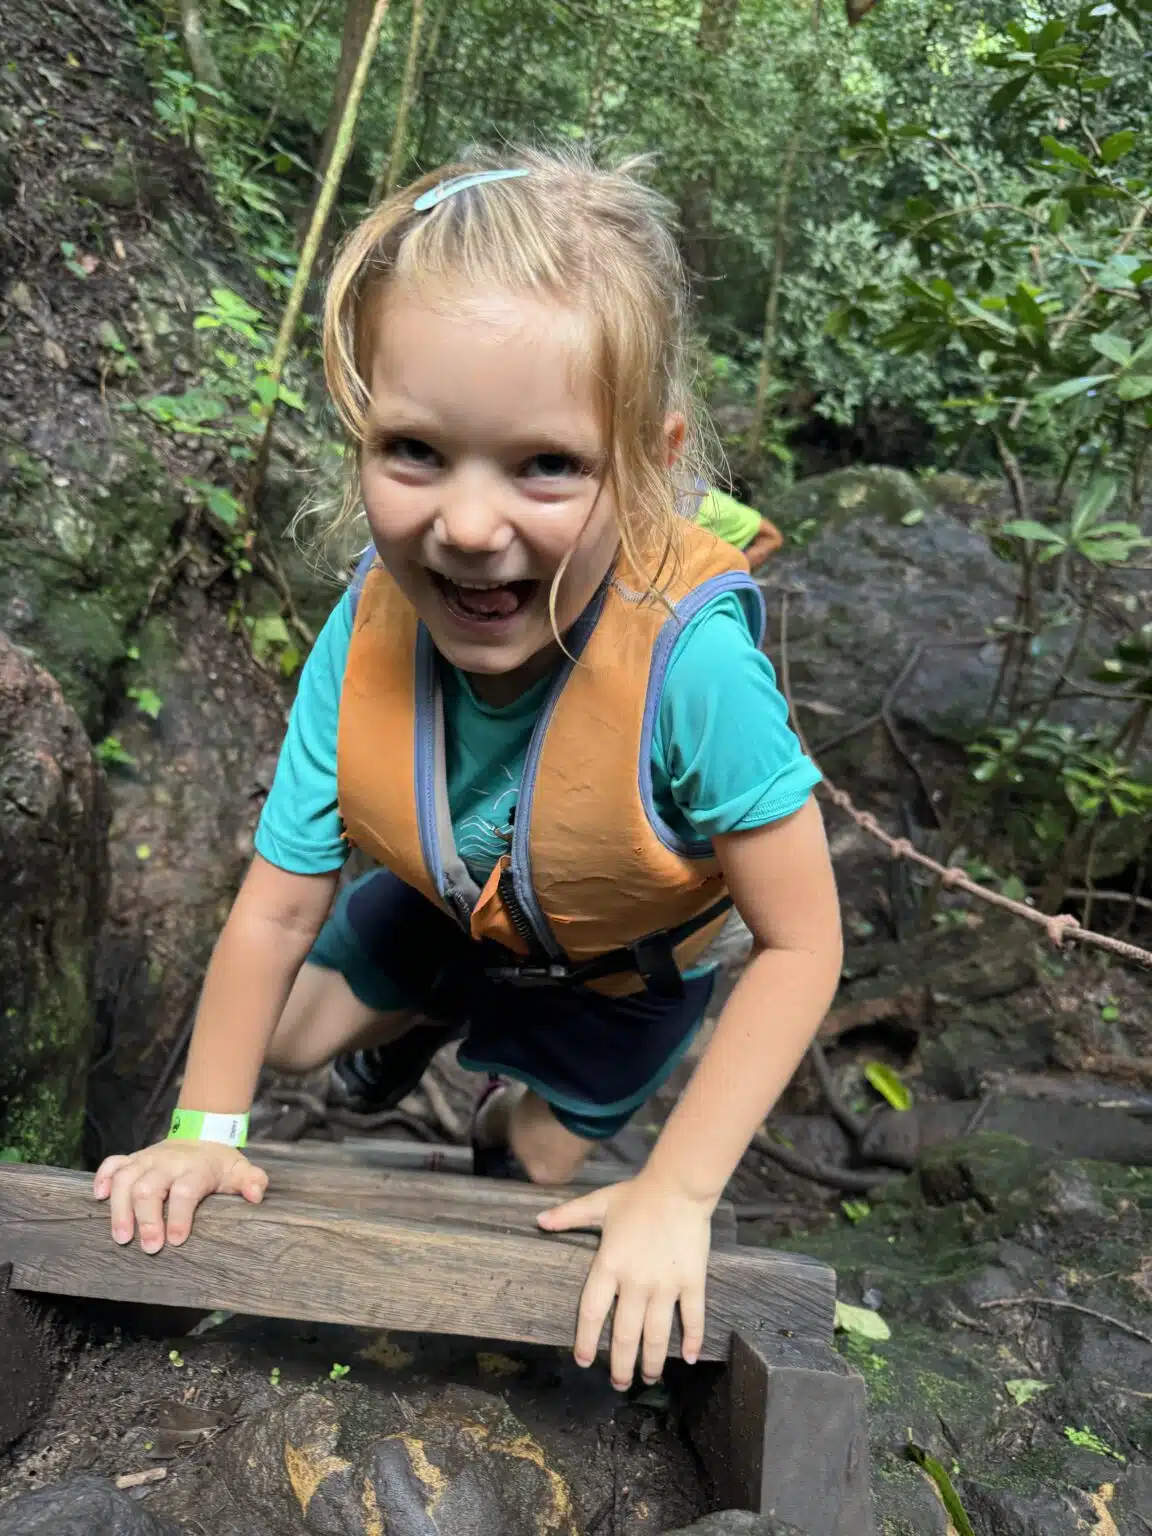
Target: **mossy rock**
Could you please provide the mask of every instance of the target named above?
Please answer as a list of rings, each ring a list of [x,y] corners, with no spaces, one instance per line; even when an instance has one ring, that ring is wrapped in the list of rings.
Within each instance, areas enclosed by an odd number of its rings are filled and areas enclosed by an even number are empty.
[[[836,1266],[842,1298],[878,1309],[892,1331],[887,1341],[838,1334],[841,1351],[868,1383],[874,1500],[884,1536],[920,1536],[949,1529],[926,1475],[906,1459],[909,1439],[938,1459],[950,1473],[978,1531],[1003,1536],[1065,1536],[1084,1530],[1128,1531],[1102,1522],[1137,1504],[1152,1483],[1152,1408],[1143,1395],[1152,1376],[1152,1346],[1136,1335],[1152,1333],[1152,1301],[1145,1276],[1152,1209],[1152,1170],[1056,1157],[1004,1136],[977,1135],[927,1155],[914,1175],[894,1181],[875,1198],[867,1218],[781,1242]],[[1073,1302],[1069,1308],[1000,1304],[1032,1295]],[[1065,1431],[1085,1427],[1104,1447],[1076,1443]],[[1032,1394],[1012,1384],[1043,1378]],[[1107,1321],[1127,1322],[1135,1334]]]
[[[0,538],[0,626],[52,673],[91,734],[99,737],[114,673],[124,658],[129,634],[168,555],[174,526],[184,510],[180,496],[148,446],[126,426],[111,440],[95,447],[77,438],[57,455],[52,469],[25,447],[9,447],[0,461],[0,493],[5,498],[5,526]]]
[[[0,633],[0,887],[4,892],[4,921],[0,928],[0,1152],[23,1161],[68,1165],[79,1159],[87,1072],[92,1040],[91,979],[95,938],[103,914],[107,874],[106,838],[108,815],[104,779],[80,722],[52,678]]]
[[[841,526],[859,517],[878,517],[889,523],[899,524],[909,517],[922,517],[933,505],[932,499],[918,481],[904,471],[890,466],[866,465],[847,468],[804,479],[770,499],[764,510],[786,530],[795,530],[812,520],[820,530]]]

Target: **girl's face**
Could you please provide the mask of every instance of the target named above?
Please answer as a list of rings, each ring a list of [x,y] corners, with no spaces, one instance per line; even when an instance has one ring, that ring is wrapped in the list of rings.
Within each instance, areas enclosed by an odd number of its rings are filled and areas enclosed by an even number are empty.
[[[359,467],[363,500],[374,543],[385,566],[414,606],[443,656],[474,679],[479,693],[494,705],[512,700],[548,669],[559,654],[549,613],[549,591],[560,565],[569,557],[557,594],[555,620],[561,635],[576,620],[605,576],[617,551],[616,506],[606,475],[606,446],[593,392],[586,321],[576,312],[538,298],[509,295],[457,296],[411,284],[393,285],[374,306],[364,340],[370,359],[370,407]]]

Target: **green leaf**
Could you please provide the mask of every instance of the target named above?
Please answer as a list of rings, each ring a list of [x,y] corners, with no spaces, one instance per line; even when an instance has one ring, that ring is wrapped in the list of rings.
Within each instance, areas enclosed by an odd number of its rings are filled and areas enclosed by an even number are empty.
[[[1050,216],[1048,226],[1051,233],[1055,235],[1060,233],[1067,224],[1070,214],[1069,204],[1063,200],[1059,200],[1053,206]]]
[[[835,1307],[835,1329],[875,1341],[885,1341],[891,1339],[891,1329],[885,1320],[874,1310],[850,1305],[837,1300]]]
[[[1109,360],[1123,367],[1130,363],[1133,353],[1132,343],[1128,339],[1113,332],[1104,332],[1089,337],[1090,342],[1094,349]]]
[[[1006,1381],[1004,1385],[1007,1392],[1017,1406],[1023,1406],[1042,1393],[1050,1390],[1052,1385],[1036,1379],[1021,1378]]]
[[[1111,505],[1117,493],[1118,487],[1116,480],[1109,474],[1097,474],[1088,484],[1078,500],[1070,522],[1070,529],[1074,538],[1084,532],[1099,520]]]
[[[1031,74],[1027,73],[1007,81],[997,89],[989,100],[988,107],[992,116],[1002,115],[1021,95],[1031,81]]]
[[[1092,1432],[1086,1428],[1078,1430],[1066,1426],[1063,1431],[1066,1438],[1073,1444],[1102,1456],[1110,1457],[1120,1462],[1126,1462],[1127,1458],[1110,1447],[1101,1439]]]
[[[936,1486],[956,1536],[975,1536],[975,1532],[954,1488],[947,1472],[941,1463],[921,1448],[910,1442],[906,1448],[907,1456],[928,1475]]]
[[[1050,135],[1044,135],[1041,140],[1042,145],[1052,157],[1083,171],[1091,172],[1093,168],[1092,162],[1083,154],[1071,146],[1063,144]]]
[[[902,516],[900,520],[902,525],[908,527],[914,526],[923,521],[925,514],[923,508],[914,508]]]
[[[150,718],[157,719],[163,708],[163,699],[149,687],[132,687],[127,690],[127,696],[135,702],[139,710]]]
[[[868,1061],[864,1067],[864,1074],[867,1081],[888,1103],[894,1110],[905,1111],[910,1109],[913,1101],[911,1093],[901,1078],[893,1069],[878,1061]]]
[[[222,487],[212,487],[206,498],[206,503],[209,510],[221,523],[228,527],[234,527],[243,515],[244,509],[236,497]]]
[[[872,1208],[866,1200],[846,1200],[841,1202],[841,1208],[845,1216],[852,1222],[856,1224],[866,1219],[871,1215]]]
[[[1133,129],[1124,129],[1111,134],[1103,140],[1100,146],[1100,155],[1104,164],[1113,164],[1130,151],[1136,143],[1137,135]]]
[[[1118,398],[1127,401],[1141,400],[1152,394],[1152,376],[1146,375],[1128,375],[1118,381],[1116,392]]]
[[[1108,382],[1113,375],[1092,375],[1065,380],[1038,393],[1035,399],[1051,403],[1058,403],[1077,396]]]
[[[16,1148],[11,1146],[0,1147],[0,1163],[19,1163],[23,1161],[20,1151]]]
[[[1003,524],[1001,529],[1002,533],[1031,542],[1040,542],[1064,545],[1066,541],[1063,536],[1053,529],[1034,520],[1026,519],[1016,519]]]

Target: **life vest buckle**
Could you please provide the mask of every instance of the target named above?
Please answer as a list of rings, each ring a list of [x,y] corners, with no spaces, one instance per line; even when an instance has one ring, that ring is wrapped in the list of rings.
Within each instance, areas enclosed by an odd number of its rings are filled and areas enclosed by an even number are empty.
[[[569,966],[562,962],[552,962],[545,964],[527,964],[508,966],[485,967],[485,975],[490,979],[507,982],[519,986],[550,986],[564,983],[570,980],[572,974]]]

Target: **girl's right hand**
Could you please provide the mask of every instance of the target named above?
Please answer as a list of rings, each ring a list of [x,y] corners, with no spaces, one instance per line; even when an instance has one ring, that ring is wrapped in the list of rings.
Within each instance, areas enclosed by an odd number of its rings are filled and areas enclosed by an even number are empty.
[[[166,1242],[180,1246],[190,1234],[194,1211],[201,1201],[213,1193],[239,1194],[252,1203],[261,1203],[268,1183],[267,1173],[250,1163],[241,1151],[218,1142],[169,1139],[128,1156],[113,1156],[105,1159],[95,1174],[93,1189],[95,1200],[109,1200],[113,1240],[121,1244],[130,1243],[137,1228],[144,1253],[158,1253]]]

